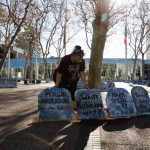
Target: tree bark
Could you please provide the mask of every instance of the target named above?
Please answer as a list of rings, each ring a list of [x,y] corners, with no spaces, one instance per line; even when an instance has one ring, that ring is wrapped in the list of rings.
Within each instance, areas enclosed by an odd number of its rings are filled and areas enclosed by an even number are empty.
[[[29,64],[30,68],[29,66],[30,70],[30,81],[28,82],[32,83],[33,75],[33,70],[32,72],[33,67],[32,62],[32,54],[31,49],[32,45],[31,47],[32,42],[31,41],[29,50],[30,56],[29,55],[30,61],[30,66]]]
[[[134,80],[135,78],[135,70],[137,58],[137,55],[134,60],[133,65],[132,73],[131,80]]]
[[[142,53],[142,80],[146,79],[145,78],[144,75],[145,77],[144,72],[144,53]]]
[[[47,58],[44,63],[45,69],[45,79],[48,79],[49,78],[48,67]]]
[[[107,24],[106,22],[102,22],[101,19],[100,15],[97,15],[94,21],[93,22],[93,35],[92,40],[91,53],[89,69],[88,83],[90,88],[99,88],[100,83],[101,79],[101,69],[103,56],[103,52],[105,44],[107,31]]]

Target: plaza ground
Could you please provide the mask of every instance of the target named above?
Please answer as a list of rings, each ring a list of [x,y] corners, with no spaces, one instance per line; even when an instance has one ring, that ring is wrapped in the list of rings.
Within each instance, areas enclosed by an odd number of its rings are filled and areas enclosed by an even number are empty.
[[[73,123],[74,122],[57,122],[37,123],[33,123],[33,119],[37,117],[38,108],[37,97],[41,90],[54,86],[53,82],[47,83],[24,85],[21,81],[16,88],[1,88],[0,91],[0,150],[59,150],[57,149],[64,150],[132,150],[150,150],[150,117],[138,117],[125,119],[107,120],[109,121],[104,120],[98,121],[90,120]],[[133,86],[126,83],[118,82],[115,83],[116,87],[121,87],[126,88],[130,92]],[[104,104],[107,92],[102,92],[102,97]],[[150,88],[145,86],[143,87],[150,93]]]

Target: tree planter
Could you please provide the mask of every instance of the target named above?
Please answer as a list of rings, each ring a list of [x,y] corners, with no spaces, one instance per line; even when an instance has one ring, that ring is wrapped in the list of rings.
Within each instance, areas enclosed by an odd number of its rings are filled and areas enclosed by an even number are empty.
[[[36,82],[36,80],[32,80],[32,83],[35,84]]]
[[[41,80],[36,80],[37,85],[38,84],[41,83]]]
[[[150,87],[150,81],[147,81],[147,87]]]
[[[29,84],[29,79],[25,79],[24,82],[24,84]]]

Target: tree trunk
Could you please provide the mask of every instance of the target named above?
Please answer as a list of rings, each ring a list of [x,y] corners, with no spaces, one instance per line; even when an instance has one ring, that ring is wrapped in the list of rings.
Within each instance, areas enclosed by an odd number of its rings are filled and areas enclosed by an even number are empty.
[[[142,53],[142,80],[146,79],[145,78],[144,71],[144,53]]]
[[[133,65],[132,73],[131,80],[134,80],[135,74],[136,60],[137,62],[137,55],[134,60]]]
[[[30,83],[32,83],[32,79],[34,79],[32,77],[33,73],[32,68],[33,64],[32,66],[32,56],[31,47],[32,47],[30,42],[30,46],[29,50],[30,56],[29,55],[30,59],[30,68],[29,66],[30,72]]]
[[[25,57],[25,61],[24,72],[24,79],[28,78],[27,77],[27,59]]]
[[[107,29],[107,25],[106,23],[101,21],[101,19],[100,15],[98,15],[93,22],[93,35],[92,40],[91,53],[89,69],[88,83],[90,88],[99,88],[100,83],[101,79],[101,69],[103,56],[103,52],[105,44]]]
[[[45,79],[48,79],[49,77],[48,69],[48,65],[47,61],[44,62],[45,68]]]

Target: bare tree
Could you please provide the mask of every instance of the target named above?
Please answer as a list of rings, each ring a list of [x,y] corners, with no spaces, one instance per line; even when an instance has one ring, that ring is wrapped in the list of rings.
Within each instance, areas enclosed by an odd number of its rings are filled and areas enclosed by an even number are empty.
[[[22,49],[23,50],[23,54],[25,58],[24,74],[24,80],[26,78],[27,64],[28,64],[29,56],[29,43],[27,39],[26,38],[23,33],[22,33],[18,34],[18,35],[15,41],[15,46],[17,46],[17,47]]]
[[[48,67],[47,59],[50,53],[50,50],[51,46],[58,40],[54,40],[55,34],[56,36],[56,31],[58,30],[61,16],[62,8],[62,2],[60,3],[51,2],[51,4],[49,1],[45,1],[46,5],[42,5],[41,9],[43,9],[43,12],[42,10],[40,11],[42,15],[41,14],[41,19],[39,21],[39,40],[42,51],[43,58],[45,69],[45,78],[49,78]],[[43,42],[44,40],[44,44]]]
[[[4,16],[1,17],[1,22],[2,20],[4,27],[3,25],[4,45],[5,43],[4,49],[4,53],[3,57],[0,61],[0,72],[2,69],[3,65],[5,61],[5,59],[8,53],[8,51],[10,47],[13,43],[16,37],[20,31],[26,19],[27,13],[28,13],[28,9],[33,0],[27,0],[29,1],[23,0],[25,1],[20,1],[14,0],[16,1],[10,1],[6,0],[2,2],[0,2],[0,4],[4,11]]]
[[[150,39],[149,32],[150,34],[150,2],[147,0],[142,0],[138,1],[136,0],[135,3],[136,4],[134,9],[133,10],[131,18],[132,17],[133,24],[131,25],[130,26],[129,30],[131,34],[130,34],[129,38],[130,40],[129,44],[132,49],[133,49],[134,53],[135,60],[134,61],[133,73],[133,77],[134,79],[135,66],[137,57],[141,54],[142,58],[142,80],[144,80],[144,57],[145,53],[149,50],[150,46],[150,45],[148,45],[146,46],[147,41]]]
[[[40,22],[39,39],[42,51],[43,58],[44,62],[45,70],[45,78],[49,78],[48,67],[47,58],[49,57],[50,53],[56,49],[57,55],[60,58],[62,54],[62,52],[66,50],[66,45],[78,32],[78,30],[77,29],[74,33],[73,30],[70,35],[69,32],[69,27],[72,26],[71,21],[72,21],[71,18],[72,17],[69,12],[68,14],[69,9],[66,4],[66,0],[62,0],[58,2],[52,1],[48,4],[49,1],[47,1],[47,5],[45,5],[43,6],[43,10],[47,10],[42,12],[45,12],[41,18],[43,18],[38,22]],[[67,31],[66,29],[67,27]],[[66,35],[67,33],[67,37]]]
[[[63,51],[65,56],[66,54],[66,47],[69,42],[71,42],[71,41],[75,36],[76,35],[78,34],[81,29],[80,25],[72,16],[73,10],[72,12],[72,7],[70,3],[67,3],[67,0],[65,0],[63,1],[62,10],[61,19],[60,21],[59,28],[56,33],[58,38],[57,43],[56,41],[53,45],[56,49],[58,60],[58,64],[60,60],[61,55],[62,57]],[[78,27],[77,25],[78,24]]]
[[[128,31],[128,37],[129,41],[128,43],[130,47],[133,51],[133,56],[131,58],[133,62],[132,70],[131,75],[131,80],[134,80],[135,76],[135,71],[137,59],[139,55],[140,52],[138,48],[139,48],[139,43],[138,39],[140,34],[139,29],[138,30],[136,29],[137,25],[138,24],[133,24],[131,25],[130,26],[130,27]]]
[[[27,43],[26,47],[23,48],[27,48],[26,51],[27,57],[25,57],[26,59],[26,65],[27,63],[28,58],[29,60],[28,73],[28,77],[30,77],[30,82],[32,82],[32,79],[34,74],[33,70],[34,68],[32,60],[35,55],[36,58],[38,52],[37,52],[39,48],[40,42],[39,44],[39,39],[41,31],[41,19],[43,23],[45,21],[43,17],[47,12],[49,5],[52,2],[50,1],[34,1],[28,11],[28,16],[27,14],[26,20],[24,24],[24,28],[23,30],[24,32],[22,33],[24,41],[25,42]],[[24,45],[20,45],[22,42],[21,41],[17,41],[20,42],[19,46],[26,46],[23,44]],[[27,69],[27,66],[25,66],[25,69]],[[20,40],[19,38],[18,40]]]
[[[107,38],[110,33],[108,34],[109,29],[115,26],[114,25],[120,21],[122,21],[124,17],[125,8],[123,7],[119,9],[120,8],[115,7],[115,2],[113,3],[112,4],[110,0],[104,0],[106,1],[100,0],[86,0],[88,1],[80,0],[75,0],[76,4],[76,8],[79,8],[79,16],[82,20],[84,24],[84,27],[86,35],[86,41],[88,46],[91,51],[90,61],[89,72],[88,80],[90,89],[91,88],[99,88],[99,86],[101,79],[101,73],[103,54],[105,43]]]

